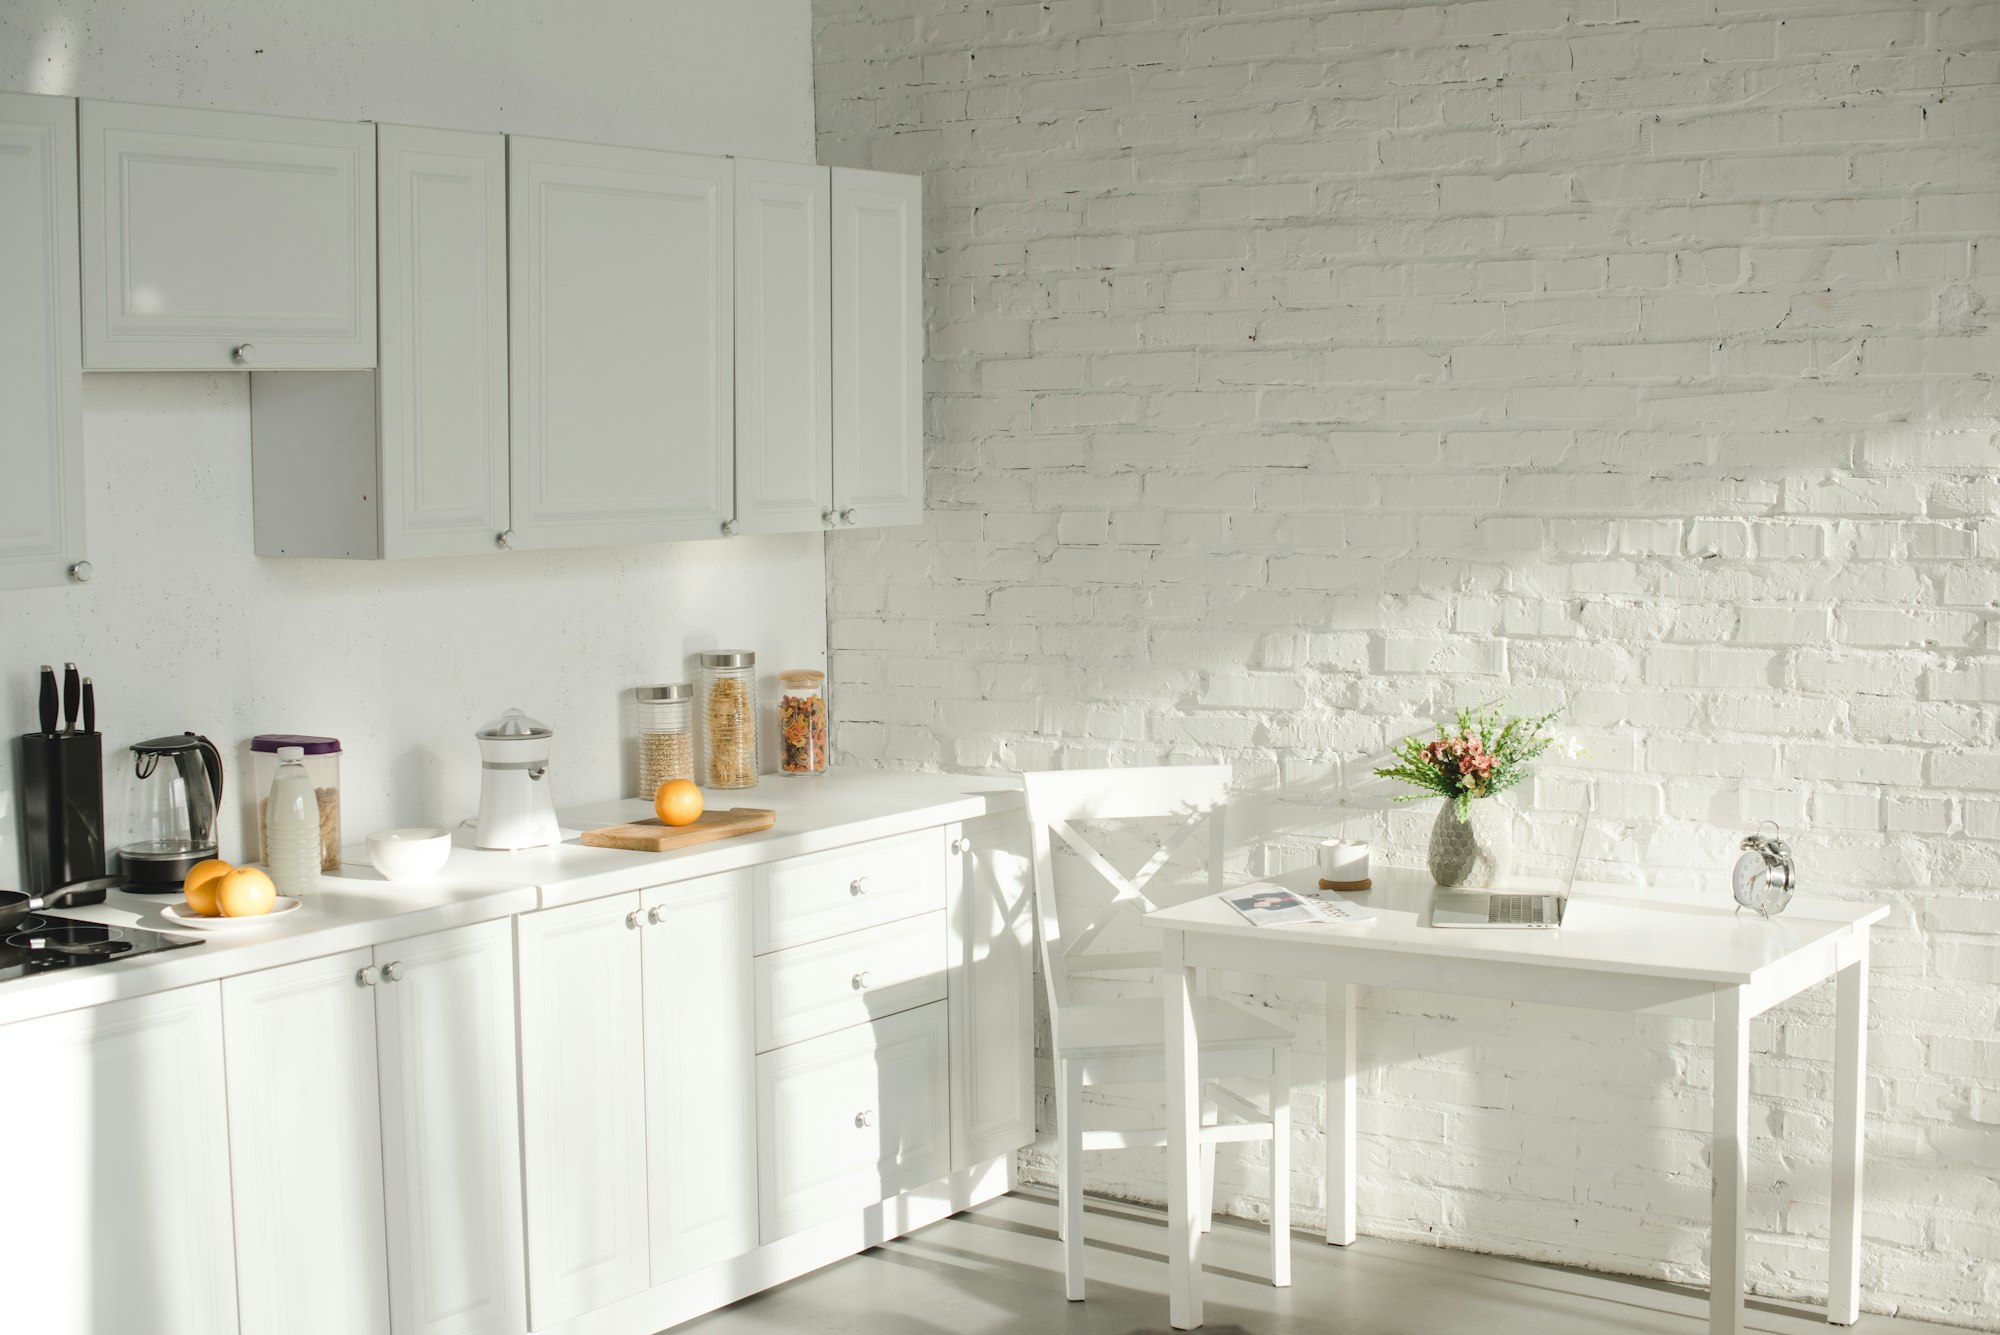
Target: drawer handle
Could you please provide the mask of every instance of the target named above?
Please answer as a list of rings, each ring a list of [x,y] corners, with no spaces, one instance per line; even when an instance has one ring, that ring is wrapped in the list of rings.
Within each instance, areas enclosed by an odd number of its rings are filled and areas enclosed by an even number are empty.
[[[951,851],[956,855],[964,855],[970,852],[972,847],[971,841],[965,837],[959,837],[952,842]]]
[[[243,343],[232,348],[230,355],[233,362],[239,365],[249,365],[253,362],[255,353],[254,345],[250,343]]]
[[[859,896],[867,893],[867,876],[857,876],[850,884],[850,891],[852,895]]]
[[[651,908],[647,914],[647,922],[652,925],[658,925],[665,921],[665,910],[663,905],[658,905]]]
[[[854,1124],[857,1129],[864,1129],[874,1126],[874,1110],[868,1109],[857,1113],[854,1119]]]
[[[864,991],[869,986],[870,976],[869,972],[864,970],[855,974],[851,980],[853,989],[857,991]]]
[[[642,915],[640,910],[634,909],[625,916],[625,925],[630,929],[638,929],[642,924]]]

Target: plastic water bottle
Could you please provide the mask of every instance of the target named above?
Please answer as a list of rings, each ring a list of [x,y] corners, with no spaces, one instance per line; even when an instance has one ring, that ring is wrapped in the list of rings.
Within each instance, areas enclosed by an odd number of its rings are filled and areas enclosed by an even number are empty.
[[[266,865],[279,895],[300,899],[314,890],[321,867],[320,820],[315,785],[302,763],[303,749],[294,745],[278,748],[279,765],[270,787],[266,817]]]

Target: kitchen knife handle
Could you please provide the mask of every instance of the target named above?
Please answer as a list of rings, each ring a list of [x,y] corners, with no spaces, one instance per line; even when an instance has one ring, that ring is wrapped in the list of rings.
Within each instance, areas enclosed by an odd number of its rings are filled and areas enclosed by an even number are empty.
[[[91,679],[86,677],[82,682],[82,711],[83,729],[85,733],[96,733],[96,711],[94,689]]]
[[[52,734],[56,731],[58,714],[58,693],[56,679],[52,666],[44,664],[40,670],[39,715],[43,733]]]
[[[75,731],[81,699],[80,678],[76,663],[65,663],[63,682],[63,705],[66,731]]]

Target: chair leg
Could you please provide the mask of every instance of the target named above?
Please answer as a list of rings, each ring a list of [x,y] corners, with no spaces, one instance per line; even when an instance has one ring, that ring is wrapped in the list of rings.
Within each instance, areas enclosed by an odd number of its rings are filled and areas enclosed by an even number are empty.
[[[1200,1150],[1202,1173],[1200,1205],[1200,1232],[1211,1232],[1213,1223],[1215,1175],[1217,1151],[1216,1142],[1210,1140],[1203,1143]],[[1219,1105],[1213,1097],[1203,1097],[1201,1124],[1205,1127],[1216,1125],[1219,1121]]]
[[[1270,1218],[1272,1258],[1272,1281],[1275,1287],[1290,1286],[1289,1162],[1290,1158],[1290,1052],[1286,1047],[1273,1050],[1273,1066],[1269,1091],[1272,1138],[1270,1157]]]
[[[1066,1296],[1071,1301],[1083,1300],[1084,1295],[1083,1160],[1081,1102],[1081,1073],[1067,1060],[1058,1063],[1058,1079],[1061,1087],[1058,1109],[1059,1132],[1060,1230],[1063,1243]]]

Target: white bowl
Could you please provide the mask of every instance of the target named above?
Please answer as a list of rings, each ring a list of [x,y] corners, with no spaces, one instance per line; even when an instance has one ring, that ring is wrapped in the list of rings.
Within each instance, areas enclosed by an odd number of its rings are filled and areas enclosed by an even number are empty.
[[[396,829],[370,834],[367,839],[370,863],[388,881],[410,881],[428,879],[442,869],[449,859],[452,843],[451,831],[441,828],[420,827]]]

